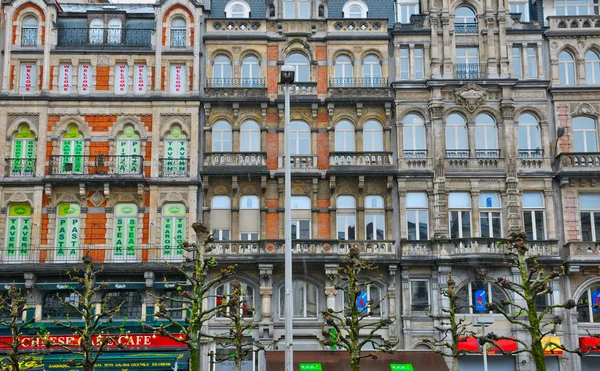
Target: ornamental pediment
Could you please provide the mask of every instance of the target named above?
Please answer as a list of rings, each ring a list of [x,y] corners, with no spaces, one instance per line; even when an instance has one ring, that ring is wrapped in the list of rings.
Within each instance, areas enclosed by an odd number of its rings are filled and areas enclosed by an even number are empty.
[[[485,104],[487,100],[488,96],[487,90],[478,85],[474,83],[469,83],[464,86],[454,91],[454,93],[457,104],[461,105],[471,113],[475,111],[478,107]]]

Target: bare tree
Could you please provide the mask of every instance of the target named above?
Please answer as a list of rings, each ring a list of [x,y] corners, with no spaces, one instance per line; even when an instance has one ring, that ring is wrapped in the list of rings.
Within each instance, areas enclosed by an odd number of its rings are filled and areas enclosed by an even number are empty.
[[[331,308],[322,312],[327,327],[322,328],[325,340],[321,341],[323,345],[331,346],[336,345],[346,350],[350,355],[352,371],[360,371],[360,361],[364,358],[376,358],[374,353],[361,354],[362,347],[370,343],[376,351],[392,352],[396,344],[385,340],[380,342],[376,340],[376,335],[379,330],[393,323],[395,318],[379,319],[372,318],[372,314],[376,309],[380,308],[385,296],[376,301],[372,298],[367,301],[364,306],[360,305],[358,300],[362,293],[367,291],[369,285],[376,283],[376,279],[365,278],[361,273],[376,270],[377,266],[370,259],[361,259],[358,247],[351,247],[344,264],[339,268],[337,276],[341,284],[336,284],[334,289],[343,291],[346,298],[343,311],[336,311]],[[333,281],[336,277],[330,277]]]
[[[17,289],[15,285],[11,284],[7,291],[0,296],[0,326],[5,327],[10,331],[10,341],[0,340],[0,344],[9,348],[8,357],[0,359],[0,370],[20,371],[20,363],[28,359],[28,355],[21,353],[19,348],[20,342],[20,338],[24,333],[26,329],[32,326],[35,322],[35,317],[30,318],[29,320],[23,321],[23,317],[28,310],[33,310],[34,308],[27,304],[27,295]]]

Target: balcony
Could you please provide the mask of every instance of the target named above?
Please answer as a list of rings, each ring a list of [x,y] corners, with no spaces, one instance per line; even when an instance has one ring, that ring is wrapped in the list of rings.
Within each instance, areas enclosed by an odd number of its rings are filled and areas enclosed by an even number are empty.
[[[206,83],[205,96],[209,98],[237,98],[241,99],[266,97],[266,87],[264,78],[209,78]]]
[[[266,166],[266,153],[262,152],[226,152],[228,153],[213,152],[213,153],[204,153],[204,166]]]
[[[385,77],[373,77],[369,78],[333,78],[329,80],[329,94],[332,98],[345,97],[376,97],[389,98],[391,93],[388,87],[388,79]]]
[[[504,168],[504,159],[500,157],[500,150],[494,149],[475,150],[475,157],[470,157],[470,151],[466,149],[461,149],[459,150],[446,150],[446,164],[448,169],[500,169]]]
[[[563,168],[600,168],[600,153],[562,153],[559,157],[560,167]]]
[[[187,177],[189,174],[189,164],[190,160],[187,158],[160,158],[159,161],[160,165],[159,172],[161,177]]]
[[[466,80],[483,79],[487,79],[487,64],[481,63],[458,63],[453,65],[453,75],[454,79]]]
[[[241,20],[212,18],[212,19],[205,19],[207,25],[206,30],[207,35],[224,34],[217,36],[223,37],[229,33],[265,33],[267,29],[267,20],[253,20],[247,19]]]
[[[317,169],[317,156],[309,154],[310,155],[291,155],[291,167],[292,171],[312,171]],[[284,169],[284,163],[285,155],[278,155],[278,169]]]
[[[330,33],[370,33],[387,34],[387,27],[388,19],[368,19],[364,20],[360,19],[345,19],[341,20],[327,20],[327,32]]]
[[[441,259],[449,257],[457,257],[471,255],[503,255],[510,251],[507,246],[509,246],[509,240],[505,239],[483,238],[469,238],[446,240],[425,240],[421,241],[409,240],[402,240],[401,243],[402,256],[409,258],[432,258]],[[560,257],[557,241],[529,241],[530,249],[527,254],[528,256],[551,257]]]
[[[387,166],[393,165],[392,158],[392,152],[331,152],[329,157],[331,166]]]
[[[114,48],[123,47],[150,47],[152,38],[152,29],[132,29],[110,28],[58,28],[57,47],[110,47]]]
[[[317,95],[317,82],[296,82],[290,86],[290,94],[295,95]],[[278,88],[278,94],[282,95],[285,94],[285,85],[279,83]]]
[[[548,18],[550,31],[553,35],[557,31],[559,32],[572,30],[576,30],[580,33],[585,31],[592,32],[596,32],[600,27],[600,21],[598,18],[598,10],[597,6],[590,6],[580,5],[580,10],[580,14],[584,14],[581,10],[588,11],[590,15],[576,15],[554,16],[549,16]],[[596,13],[596,15],[592,14]]]
[[[144,164],[144,160],[142,156],[136,155],[105,155],[73,156],[54,155],[50,157],[47,173],[48,176],[57,176],[66,177],[90,175],[95,176],[139,176],[143,174]]]
[[[36,159],[9,158],[6,159],[5,176],[8,177],[31,177],[35,176],[35,171]]]
[[[572,262],[574,261],[587,262],[595,262],[596,266],[600,258],[600,243],[596,242],[588,241],[590,242],[570,242],[565,245],[566,251],[567,260]]]
[[[550,159],[544,157],[544,149],[518,149],[520,164],[521,168],[533,168],[533,169],[546,167],[550,167]]]
[[[455,23],[454,27],[456,35],[457,34],[474,34],[478,33],[478,24],[475,22],[471,23]]]
[[[479,158],[495,159],[500,157],[500,149],[477,149],[476,152],[476,157]]]

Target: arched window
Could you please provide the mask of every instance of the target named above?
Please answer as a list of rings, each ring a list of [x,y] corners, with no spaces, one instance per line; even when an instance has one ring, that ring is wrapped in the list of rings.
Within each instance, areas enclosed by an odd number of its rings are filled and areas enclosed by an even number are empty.
[[[403,121],[403,152],[405,158],[423,158],[427,157],[427,151],[424,121],[421,116],[414,114],[408,114]]]
[[[480,236],[486,238],[497,238],[502,237],[501,218],[501,207],[500,194],[493,192],[482,192],[479,196],[480,224]]]
[[[363,152],[383,152],[383,129],[380,123],[376,121],[371,120],[364,124],[363,129]]]
[[[90,23],[89,34],[89,40],[90,44],[100,45],[104,43],[104,24],[102,20],[98,18],[94,18]]]
[[[35,135],[27,124],[21,124],[19,128],[18,132],[13,135],[12,140],[12,158],[8,159],[10,168],[10,176],[33,176],[35,172],[36,152]]]
[[[162,258],[167,260],[176,259],[182,259],[184,252],[182,244],[186,239],[187,234],[186,231],[186,209],[184,204],[180,203],[167,203],[162,206]]]
[[[585,323],[589,323],[591,322],[596,323],[600,322],[600,311],[595,307],[600,301],[600,283],[594,283],[578,298],[577,304],[578,322]]]
[[[225,12],[226,18],[249,18],[250,14],[250,7],[245,1],[241,1],[237,0],[238,1],[231,1],[227,4],[225,8]]]
[[[366,240],[385,240],[385,215],[384,200],[382,196],[371,195],[365,197],[365,218]]]
[[[259,240],[260,232],[260,200],[258,196],[254,195],[243,195],[240,200],[240,213],[239,217],[240,233],[240,240],[247,240],[254,241]]]
[[[284,5],[283,13],[284,19],[310,19],[310,0],[283,0],[283,7]]]
[[[289,139],[290,151],[292,155],[306,155],[311,153],[310,146],[310,128],[308,124],[304,122],[300,121],[292,121],[290,125],[290,137]]]
[[[256,56],[251,55],[244,58],[242,64],[242,85],[245,87],[261,87],[260,69],[259,60]]]
[[[559,66],[559,78],[560,84],[568,85],[576,83],[575,64],[573,56],[567,51],[564,51],[559,54],[558,62]]]
[[[123,127],[123,130],[119,136],[116,143],[117,161],[117,172],[120,174],[141,174],[143,169],[142,165],[141,146],[141,137],[132,124],[128,124]]]
[[[598,55],[595,51],[590,50],[585,54],[586,72],[586,80],[588,84],[600,84],[600,59]]]
[[[489,313],[496,313],[493,311],[489,311],[486,307],[486,303],[494,303],[496,304],[505,311],[508,310],[507,306],[502,305],[502,300],[506,300],[507,298],[506,294],[497,286],[489,282],[477,281],[472,281],[465,285],[460,289],[458,291],[457,296],[462,299],[458,309],[458,313],[466,314]]]
[[[214,59],[213,70],[213,86],[218,87],[227,87],[231,85],[232,73],[232,69],[231,62],[228,56],[224,55],[219,55]]]
[[[232,134],[231,125],[226,121],[219,121],[213,126],[212,133],[212,152],[232,152]]]
[[[419,14],[419,0],[397,0],[397,21],[400,23],[408,24],[412,15]]]
[[[295,71],[295,82],[310,82],[310,66],[308,58],[304,54],[298,53],[293,53],[286,57],[285,64],[293,67]]]
[[[311,233],[311,200],[309,197],[301,196],[292,196],[292,239],[310,239]]]
[[[475,138],[476,156],[479,158],[496,158],[500,157],[500,150],[498,149],[497,128],[494,118],[487,114],[481,114],[476,117],[475,132]]]
[[[79,307],[80,303],[80,296],[76,293],[70,290],[63,290],[59,291],[55,291],[49,292],[44,295],[42,307],[42,314],[41,318],[44,320],[54,320],[67,319],[76,321],[80,319],[81,315],[77,312],[76,308],[70,307],[73,305]]]
[[[448,196],[449,224],[450,234],[451,238],[471,238],[471,198],[469,193],[465,192],[451,192]]]
[[[310,283],[303,281],[293,281],[292,287],[293,309],[293,314],[294,318],[316,318],[319,312],[318,299],[318,290],[316,286]],[[285,286],[281,286],[279,289],[279,304],[280,316],[281,318],[285,317]]]
[[[466,120],[460,114],[450,114],[446,120],[446,154],[447,158],[465,158],[469,156],[467,136]]]
[[[319,5],[318,10],[318,17],[325,17],[325,9],[324,5]]]
[[[455,33],[477,33],[478,29],[477,24],[475,12],[470,8],[462,6],[457,8],[456,7],[454,23],[455,21]]]
[[[572,118],[574,152],[598,152],[598,136],[596,124],[596,120],[589,117],[580,116]]]
[[[122,23],[120,19],[114,18],[109,21],[108,26],[109,24],[107,39],[108,44],[121,44],[122,42]]]
[[[381,76],[381,61],[377,56],[373,54],[368,54],[365,58],[363,62],[363,72],[364,86],[371,87],[378,87],[383,86],[384,80]]]
[[[537,158],[543,156],[543,150],[541,146],[539,123],[536,117],[530,114],[521,114],[518,119],[518,136],[519,156],[522,158]]]
[[[27,259],[31,242],[32,216],[32,206],[26,203],[11,204],[8,209],[8,214],[6,218],[7,223],[6,227],[5,252],[7,260],[12,261],[17,261]]]
[[[53,173],[66,174],[81,174],[85,171],[84,162],[84,136],[79,131],[78,127],[74,124],[70,124],[67,128],[61,139],[60,160],[60,169],[52,169]],[[55,172],[54,170],[59,170]]]
[[[79,204],[73,203],[67,204],[60,204],[57,209],[56,230],[56,239],[55,262],[74,261],[80,260],[79,253],[81,222],[80,218],[81,212],[81,208]]]
[[[559,16],[570,15],[568,16],[589,15],[598,15],[598,4],[591,0],[555,0],[556,15]]]
[[[161,160],[162,169],[161,170],[161,175],[167,177],[180,177],[188,175],[188,165],[189,161],[188,156],[188,137],[182,130],[181,125],[173,125],[170,130],[163,140],[164,148],[163,158]]]
[[[364,2],[356,0],[351,0],[346,2],[342,10],[344,18],[352,18],[354,19],[367,18],[368,7]]]
[[[382,298],[381,289],[378,285],[374,284],[369,284],[360,288],[362,289],[356,299],[357,301],[357,309],[364,308],[361,312],[366,313],[373,317],[381,317],[382,309]],[[347,293],[344,292],[344,305],[345,309],[349,309],[348,297]],[[367,304],[372,300],[372,308]]]
[[[120,309],[117,313],[113,315],[113,319],[117,320],[130,319],[140,319],[142,312],[142,299],[140,294],[138,291],[128,290],[120,290],[106,293],[104,297],[106,301],[106,308],[111,309],[117,308],[120,304]]]
[[[21,46],[36,46],[38,39],[38,21],[36,17],[32,16],[27,16],[29,17],[25,17],[22,23],[21,34]]]
[[[186,47],[186,33],[187,35],[186,26],[186,22],[184,18],[180,17],[175,17],[171,22],[170,39],[170,43],[171,47]]]
[[[270,17],[275,17],[275,9],[274,5],[270,5],[268,8],[267,13],[269,18]]]
[[[335,152],[355,152],[355,130],[353,125],[348,121],[344,120],[339,122],[335,125]]]
[[[239,300],[239,314],[246,318],[250,318],[254,316],[254,290],[251,286],[244,282],[237,282],[241,285],[239,289],[241,294]],[[217,286],[215,293],[215,303],[217,306],[222,305],[227,305],[234,290],[234,282],[227,282]],[[230,313],[231,308],[228,305],[224,310],[217,313],[217,317],[222,317]]]
[[[341,55],[336,58],[334,66],[334,70],[335,86],[340,87],[349,87],[353,86],[353,71],[352,60],[346,55]]]
[[[231,199],[229,196],[221,195],[212,196],[211,203],[211,228],[214,235],[214,239],[220,241],[229,240],[231,235],[230,233],[231,229]]]
[[[343,195],[337,197],[336,205],[337,211],[337,238],[340,240],[356,240],[356,201],[354,196]]]
[[[261,147],[260,132],[260,126],[256,121],[252,120],[246,120],[241,126],[241,132],[240,139],[241,143],[240,147],[242,152],[260,152]]]
[[[121,203],[116,205],[114,213],[114,250],[113,254],[115,259],[122,260],[134,260],[136,257],[136,251],[138,231],[137,227],[138,207],[133,203]]]

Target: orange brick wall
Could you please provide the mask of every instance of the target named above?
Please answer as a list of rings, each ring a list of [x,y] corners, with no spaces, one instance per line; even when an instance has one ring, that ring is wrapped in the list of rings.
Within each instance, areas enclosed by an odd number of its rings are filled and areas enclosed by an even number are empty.
[[[110,66],[98,66],[96,69],[96,90],[101,90],[105,91],[109,90],[109,88]]]
[[[140,117],[140,119],[144,126],[147,130],[150,133],[152,130],[152,116],[150,115],[144,115]]]
[[[161,91],[165,91],[166,81],[166,68],[167,67],[163,66],[161,68],[161,76],[162,82],[161,87]]]
[[[10,74],[10,90],[12,90],[14,89],[15,79],[15,66],[13,65],[11,65]]]
[[[55,67],[53,66],[51,66],[50,69],[49,88],[49,90],[53,90],[54,76],[54,71]]]
[[[318,225],[318,238],[323,239],[327,239],[331,238],[330,223],[330,212],[319,212],[317,217]],[[318,208],[329,208],[330,204],[330,200],[318,200]]]
[[[579,225],[577,216],[578,212],[578,203],[579,201],[577,192],[572,190],[566,190],[562,190],[563,198],[563,212],[565,228],[565,237],[566,241],[576,242],[579,241]]]
[[[278,212],[267,212],[266,217],[266,239],[275,239],[279,238],[279,229]],[[267,208],[274,208],[278,207],[278,200],[268,199],[267,198],[266,203]]]
[[[45,41],[45,26],[42,26],[41,29],[41,44],[44,45]]]
[[[90,154],[91,156],[100,155],[109,155],[110,153],[110,144],[107,142],[90,142],[89,149]]]
[[[147,212],[143,215],[142,222],[142,244],[148,244],[149,240],[149,215]]]
[[[12,41],[12,45],[16,45],[17,43],[17,26],[15,25],[13,26]]]
[[[86,216],[86,220],[85,237],[84,244],[106,244],[106,226],[107,218],[105,213],[88,213]]]
[[[278,90],[279,74],[279,67],[275,66],[268,65],[267,70],[267,82],[268,94],[277,94]],[[267,46],[267,62],[277,62],[278,58],[278,50],[277,46]]]
[[[323,170],[328,169],[329,165],[329,136],[327,132],[323,133],[317,133],[317,163],[318,169]]]
[[[559,140],[558,145],[560,152],[570,152],[570,142],[572,133],[568,124],[568,107],[565,105],[559,105],[558,108],[558,118],[557,127],[561,126],[565,128],[565,132],[563,136]]]
[[[190,67],[189,70],[190,70],[189,75],[189,91],[192,91],[193,89],[193,79],[194,81],[193,72],[193,67]]]
[[[96,116],[85,116],[85,120],[92,131],[97,132],[108,132],[112,127],[117,120],[118,117],[115,115],[100,115]]]
[[[183,10],[188,15],[189,19],[189,20],[192,24],[194,23],[194,19],[193,15],[189,10],[189,9],[183,6],[178,4],[168,9],[163,17],[163,23],[167,21],[168,17],[172,11],[177,10]]]
[[[54,130],[54,128],[56,125],[60,120],[60,116],[56,115],[49,115],[47,120],[48,126],[48,132],[50,132]]]
[[[48,244],[48,233],[49,215],[47,214],[42,214],[41,229],[41,244]]]
[[[39,79],[39,91],[43,90],[42,89],[43,81],[43,75],[44,67],[42,66],[40,66]]]
[[[267,168],[270,170],[276,170],[278,166],[278,133],[267,133],[267,141],[266,145],[267,157]]]
[[[320,66],[320,64],[317,68],[317,94],[327,94],[327,85],[328,81],[327,70],[327,66]],[[316,46],[316,58],[317,62],[327,62],[327,46]]]

